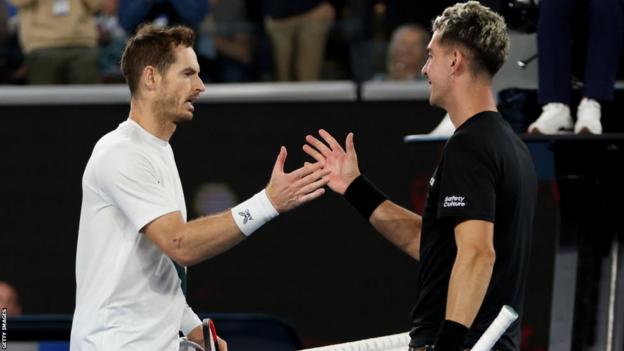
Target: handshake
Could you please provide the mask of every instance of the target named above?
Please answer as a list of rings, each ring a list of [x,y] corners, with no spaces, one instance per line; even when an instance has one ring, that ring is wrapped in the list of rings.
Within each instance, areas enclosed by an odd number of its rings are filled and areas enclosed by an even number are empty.
[[[282,213],[321,196],[325,191],[323,187],[327,185],[332,190],[343,196],[347,188],[360,174],[357,161],[357,157],[354,146],[352,133],[348,134],[346,140],[346,151],[331,134],[322,129],[318,132],[323,141],[311,135],[306,136],[306,143],[302,149],[317,162],[309,163],[290,173],[284,173],[284,165],[286,158],[286,149],[282,147],[272,172],[271,179],[266,189],[267,195],[277,212]]]
[[[240,204],[232,209],[232,215],[241,232],[247,236],[280,213],[286,212],[323,195],[327,186],[336,193],[344,195],[350,184],[360,176],[356,153],[353,141],[353,133],[348,133],[344,149],[331,134],[321,129],[319,133],[321,139],[308,135],[303,150],[316,161],[312,163],[307,162],[301,167],[289,173],[284,172],[284,166],[287,155],[286,148],[282,146],[275,162],[269,183],[265,189],[248,200]]]

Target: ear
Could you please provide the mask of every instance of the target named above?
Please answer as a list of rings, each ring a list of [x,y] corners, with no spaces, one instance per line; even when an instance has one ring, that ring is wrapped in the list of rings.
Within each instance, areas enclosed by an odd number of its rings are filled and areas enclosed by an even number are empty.
[[[151,91],[155,90],[157,86],[161,79],[160,74],[156,68],[148,64],[144,69],[142,74],[141,81],[147,91]]]
[[[451,61],[450,66],[452,74],[453,73],[457,72],[464,59],[464,57],[462,53],[459,49],[454,49],[453,48],[451,56],[450,54]]]

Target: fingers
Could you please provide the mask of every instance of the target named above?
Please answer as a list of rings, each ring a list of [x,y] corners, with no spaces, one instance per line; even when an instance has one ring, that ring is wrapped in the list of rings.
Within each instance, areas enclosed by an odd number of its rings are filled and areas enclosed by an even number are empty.
[[[300,186],[304,186],[304,187],[308,184],[312,183],[330,174],[332,172],[331,171],[324,169],[320,168],[309,174],[296,181],[294,185],[298,187]],[[308,189],[310,190],[305,190],[304,193],[307,193],[315,189]]]
[[[284,166],[287,155],[287,151],[285,147],[281,145],[280,150],[280,151],[277,157],[277,159],[274,166],[273,173],[278,172],[283,173],[284,171]]]
[[[227,346],[227,342],[219,337],[217,337],[218,339],[219,351],[226,351],[228,350]]]
[[[315,149],[307,144],[303,145],[303,151],[320,163],[324,163],[325,161],[325,157],[322,155]]]
[[[299,198],[300,204],[302,204],[311,201],[319,197],[325,193],[325,189],[324,188],[320,188],[315,191],[311,193],[307,194]]]
[[[351,154],[355,154],[355,150],[353,138],[354,138],[354,134],[352,132],[347,135],[345,145],[346,143],[347,153]]]
[[[331,150],[322,142],[313,136],[309,135],[307,135],[305,139],[305,140],[320,152],[323,156],[328,157],[331,152]]]
[[[319,132],[320,136],[328,143],[332,150],[339,150],[344,152],[343,148],[341,146],[336,140],[333,136],[323,129],[320,129]]]
[[[305,196],[310,193],[315,191],[320,188],[324,187],[329,181],[329,177],[326,177],[326,175],[324,175],[320,178],[316,178],[316,180],[308,184],[303,186],[299,192],[300,194],[304,194],[304,196]]]
[[[315,162],[317,163],[308,163],[296,170],[290,173],[289,175],[296,179],[302,178],[322,168],[323,164],[319,162]]]

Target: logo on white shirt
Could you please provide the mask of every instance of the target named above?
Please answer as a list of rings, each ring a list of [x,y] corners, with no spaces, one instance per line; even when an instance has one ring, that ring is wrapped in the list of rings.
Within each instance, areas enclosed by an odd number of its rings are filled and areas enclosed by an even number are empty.
[[[445,208],[450,207],[462,207],[466,206],[464,201],[465,197],[461,196],[451,195],[453,196],[446,196],[444,199],[443,207]]]

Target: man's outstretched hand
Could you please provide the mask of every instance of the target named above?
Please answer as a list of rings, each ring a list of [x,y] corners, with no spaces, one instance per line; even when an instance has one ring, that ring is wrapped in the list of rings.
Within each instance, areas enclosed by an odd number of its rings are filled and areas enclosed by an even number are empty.
[[[333,136],[326,131],[322,129],[318,132],[325,143],[310,135],[306,136],[307,144],[303,145],[303,150],[320,164],[329,172],[328,181],[327,185],[335,192],[343,195],[350,183],[360,175],[353,139],[353,133],[348,134],[345,141],[346,151],[340,145]]]
[[[322,162],[308,163],[292,172],[288,173],[284,173],[284,165],[286,160],[287,154],[286,148],[282,146],[273,169],[270,181],[266,188],[266,193],[275,209],[280,213],[286,212],[321,196],[325,191],[324,187],[329,181],[329,171],[324,168]]]

